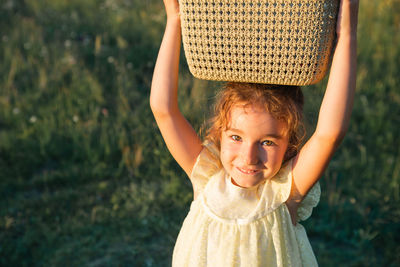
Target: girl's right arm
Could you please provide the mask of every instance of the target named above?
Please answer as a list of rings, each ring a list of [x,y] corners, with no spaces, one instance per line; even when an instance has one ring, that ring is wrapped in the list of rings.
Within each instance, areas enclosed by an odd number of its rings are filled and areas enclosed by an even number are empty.
[[[177,0],[164,0],[164,3],[167,15],[167,22],[165,31],[154,70],[150,98],[150,105],[158,126],[169,150],[172,155],[189,177],[197,157],[202,149],[201,141],[195,131],[179,110],[177,98],[179,62],[181,39],[179,9],[179,5]]]

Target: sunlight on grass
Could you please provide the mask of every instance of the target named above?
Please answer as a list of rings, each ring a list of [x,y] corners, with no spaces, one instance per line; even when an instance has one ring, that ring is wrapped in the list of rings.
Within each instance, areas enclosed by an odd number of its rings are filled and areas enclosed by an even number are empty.
[[[2,61],[0,68],[0,238],[4,246],[0,246],[0,266],[169,266],[175,239],[193,196],[187,177],[168,153],[150,111],[148,101],[151,79],[165,21],[162,1],[148,0],[27,1],[9,0],[0,5],[0,54]],[[322,179],[322,198],[312,217],[305,223],[320,266],[397,266],[400,262],[400,247],[398,243],[400,230],[400,90],[400,3],[395,0],[361,1],[359,30],[358,85],[355,105],[349,132]],[[214,92],[222,83],[196,80],[191,76],[182,55],[179,98],[181,109],[199,131],[207,117]],[[320,84],[304,88],[307,102],[305,112],[311,133],[327,79]]]

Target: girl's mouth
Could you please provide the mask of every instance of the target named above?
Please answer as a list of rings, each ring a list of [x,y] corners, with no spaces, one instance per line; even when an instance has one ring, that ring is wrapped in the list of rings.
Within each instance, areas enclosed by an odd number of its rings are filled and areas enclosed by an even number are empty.
[[[240,172],[245,174],[248,175],[253,175],[259,172],[259,170],[246,169],[244,168],[237,167],[237,168]]]

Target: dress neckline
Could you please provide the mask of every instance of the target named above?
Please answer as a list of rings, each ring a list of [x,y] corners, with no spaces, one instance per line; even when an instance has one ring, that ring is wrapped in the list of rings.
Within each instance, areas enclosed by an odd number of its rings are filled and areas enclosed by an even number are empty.
[[[265,181],[257,185],[250,187],[242,187],[235,184],[233,178],[229,176],[226,174],[225,178],[228,191],[233,194],[238,195],[238,196],[250,199],[251,198],[255,198],[259,200],[265,183]]]

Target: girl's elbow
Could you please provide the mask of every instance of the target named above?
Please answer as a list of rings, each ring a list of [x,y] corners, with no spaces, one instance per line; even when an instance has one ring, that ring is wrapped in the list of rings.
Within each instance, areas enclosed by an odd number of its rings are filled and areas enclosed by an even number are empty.
[[[157,108],[158,106],[155,99],[152,97],[150,97],[150,102],[149,100],[150,108],[154,114],[155,111],[156,112],[157,112]]]
[[[344,126],[336,132],[335,137],[335,138],[337,145],[340,145],[341,141],[342,142],[346,135],[347,134],[348,126]]]
[[[339,147],[343,140],[346,134],[345,130],[344,132],[340,132],[335,138],[334,137],[332,141],[335,148]]]
[[[335,148],[339,147],[339,146],[342,142],[346,134],[346,129],[340,129],[340,130],[321,133],[317,134],[317,135],[322,142],[326,144],[331,144],[329,145]]]
[[[167,114],[169,109],[171,109],[168,107],[168,103],[166,103],[165,99],[160,99],[160,98],[153,95],[150,95],[150,108],[152,112],[155,115],[160,114]]]
[[[167,108],[162,108],[159,106],[155,105],[151,103],[150,104],[150,108],[154,116],[154,117],[158,118],[159,117],[163,117],[168,116],[169,113]]]
[[[170,117],[177,112],[176,109],[171,104],[164,101],[159,101],[156,99],[154,99],[150,98],[150,108],[155,118],[163,118]]]

